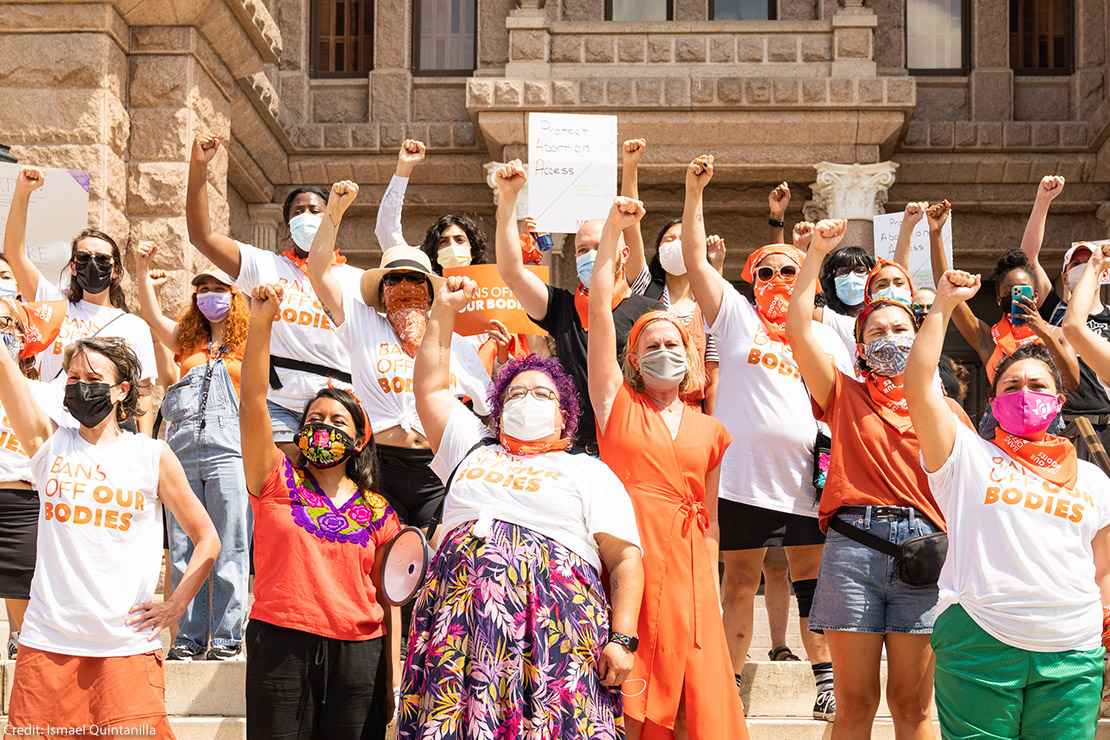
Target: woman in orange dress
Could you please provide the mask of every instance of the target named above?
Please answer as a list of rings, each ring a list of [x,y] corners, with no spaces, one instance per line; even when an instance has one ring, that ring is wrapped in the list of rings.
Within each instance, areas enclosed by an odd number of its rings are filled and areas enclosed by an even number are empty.
[[[612,273],[618,235],[645,215],[641,201],[617,198],[604,227],[590,288],[589,391],[597,421],[600,456],[624,483],[632,500],[643,544],[645,584],[638,625],[635,666],[622,688],[628,737],[745,740],[748,734],[733,675],[720,608],[717,566],[719,535],[716,512],[720,461],[731,440],[722,424],[683,401],[683,393],[702,382],[690,368],[696,368],[697,349],[681,322],[661,310],[645,314],[631,327],[623,370],[617,359],[611,303],[612,284],[603,277]]]

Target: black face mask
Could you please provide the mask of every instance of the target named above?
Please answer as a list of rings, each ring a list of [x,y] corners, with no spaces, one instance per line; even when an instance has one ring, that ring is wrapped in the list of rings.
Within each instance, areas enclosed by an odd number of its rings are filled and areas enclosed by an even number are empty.
[[[96,427],[107,415],[113,411],[114,405],[110,398],[111,384],[100,382],[89,383],[83,382],[75,382],[66,385],[64,395],[64,408],[83,426],[89,428]]]
[[[95,259],[88,259],[81,262],[75,262],[75,280],[78,286],[85,292],[95,294],[100,293],[107,289],[111,284],[114,267],[112,263],[104,264]]]

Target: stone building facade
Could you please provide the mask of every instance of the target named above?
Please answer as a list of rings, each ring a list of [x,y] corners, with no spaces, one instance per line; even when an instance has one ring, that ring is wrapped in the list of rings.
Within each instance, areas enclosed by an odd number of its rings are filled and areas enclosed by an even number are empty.
[[[187,243],[183,212],[188,150],[195,132],[213,132],[230,142],[210,171],[215,223],[245,241],[276,249],[286,240],[279,204],[292,186],[354,179],[363,189],[339,241],[355,264],[371,265],[378,257],[372,222],[402,138],[422,138],[431,148],[409,191],[405,234],[416,244],[429,222],[444,212],[470,212],[492,226],[493,205],[483,164],[525,155],[527,111],[597,112],[619,115],[620,136],[644,136],[651,142],[640,180],[650,214],[647,230],[681,210],[683,167],[695,154],[713,152],[719,164],[706,206],[710,230],[726,237],[732,276],[749,249],[766,239],[766,193],[774,182],[789,180],[795,193],[788,222],[802,217],[803,207],[853,218],[856,239],[868,242],[870,213],[900,209],[907,200],[950,198],[955,204],[956,262],[971,269],[986,270],[1002,248],[1018,244],[1038,178],[1052,172],[1069,178],[1045,238],[1051,266],[1072,239],[1105,237],[1110,216],[1110,115],[1106,0],[769,0],[571,0],[0,0],[0,138],[20,161],[88,170],[92,177],[90,221],[121,239],[157,239],[166,268],[189,271],[197,258]],[[853,174],[818,163],[874,165]],[[562,282],[573,276],[564,255],[555,272]]]

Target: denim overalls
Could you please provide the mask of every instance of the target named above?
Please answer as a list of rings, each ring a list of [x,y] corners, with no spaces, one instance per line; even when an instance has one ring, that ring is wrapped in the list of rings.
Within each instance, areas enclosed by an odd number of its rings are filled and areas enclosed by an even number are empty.
[[[220,538],[221,550],[208,580],[200,589],[183,616],[175,643],[205,649],[210,635],[212,646],[237,648],[241,644],[248,599],[250,512],[242,462],[238,397],[223,360],[217,359],[193,368],[177,383],[167,390],[161,412],[167,426],[166,441],[181,462],[191,488],[207,511]],[[180,583],[194,547],[183,529],[167,510],[169,521],[170,551],[174,583]]]

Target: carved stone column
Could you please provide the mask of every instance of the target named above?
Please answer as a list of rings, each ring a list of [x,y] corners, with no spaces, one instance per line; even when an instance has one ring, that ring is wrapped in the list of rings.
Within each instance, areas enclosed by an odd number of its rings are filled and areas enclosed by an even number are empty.
[[[884,213],[889,189],[894,183],[897,163],[888,161],[868,165],[821,162],[816,165],[817,175],[816,181],[811,187],[814,197],[814,206],[824,212],[830,218],[844,218],[849,220],[848,233],[843,243],[873,250],[872,220],[874,216]]]
[[[253,245],[261,249],[275,252],[279,252],[284,244],[283,237],[287,229],[282,219],[282,206],[277,204],[248,205],[248,209],[253,231]]]

